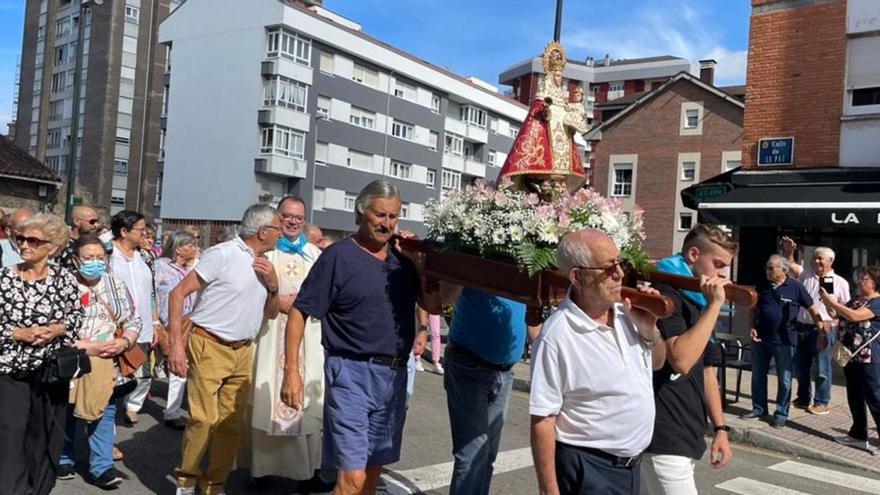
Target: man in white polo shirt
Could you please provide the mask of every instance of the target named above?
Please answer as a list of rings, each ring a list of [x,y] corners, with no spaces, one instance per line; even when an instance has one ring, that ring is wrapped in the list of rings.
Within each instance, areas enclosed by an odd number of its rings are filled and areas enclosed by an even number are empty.
[[[532,450],[541,494],[638,494],[640,485],[638,464],[641,454],[651,441],[655,414],[652,381],[653,370],[659,369],[665,361],[665,347],[652,314],[632,307],[629,300],[621,301],[621,290],[624,273],[620,265],[619,252],[612,239],[598,230],[586,229],[571,234],[562,240],[557,251],[557,267],[570,279],[571,287],[566,298],[545,323],[533,351],[530,403]],[[652,289],[642,287],[643,292],[658,293]]]
[[[187,376],[188,399],[190,418],[183,436],[181,465],[176,469],[177,495],[194,494],[197,483],[203,483],[201,494],[222,494],[226,480],[233,466],[243,427],[243,420],[252,374],[253,351],[251,341],[260,329],[263,318],[274,318],[279,311],[278,280],[273,265],[263,254],[274,248],[279,237],[281,224],[275,209],[264,203],[248,207],[239,226],[239,236],[206,250],[201,257],[198,265],[171,291],[169,299],[169,324],[170,350],[168,360],[170,371],[179,376]],[[186,337],[182,332],[181,317],[184,297],[197,290],[198,296],[191,314],[192,329]],[[203,472],[200,468],[201,459],[207,450],[209,457],[207,469]]]

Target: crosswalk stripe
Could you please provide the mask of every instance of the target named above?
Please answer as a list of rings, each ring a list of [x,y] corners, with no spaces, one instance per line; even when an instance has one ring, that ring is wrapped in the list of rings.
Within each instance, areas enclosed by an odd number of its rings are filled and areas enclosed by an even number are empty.
[[[401,495],[417,493],[434,490],[448,486],[451,480],[454,464],[453,462],[447,462],[408,470],[387,472],[381,476],[386,484],[386,490],[389,495]],[[531,449],[527,447],[499,453],[494,464],[494,471],[495,475],[533,466]]]
[[[864,492],[877,494],[880,493],[880,481],[828,469],[794,461],[785,461],[769,467],[768,469],[813,480],[836,485]]]
[[[743,477],[738,477],[716,485],[716,488],[742,495],[809,495],[804,492],[793,490]]]

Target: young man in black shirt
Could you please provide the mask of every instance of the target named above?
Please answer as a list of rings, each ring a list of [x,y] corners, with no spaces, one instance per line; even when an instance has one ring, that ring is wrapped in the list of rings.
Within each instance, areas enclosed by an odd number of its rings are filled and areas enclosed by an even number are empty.
[[[667,345],[667,360],[665,366],[653,374],[656,413],[654,435],[642,465],[643,492],[652,495],[697,494],[694,478],[694,467],[705,451],[706,417],[710,418],[715,432],[711,447],[710,464],[717,469],[727,463],[732,455],[729,444],[715,368],[720,363],[721,350],[712,337],[712,332],[725,299],[724,286],[731,282],[727,279],[730,265],[737,246],[726,233],[717,227],[700,224],[685,236],[682,252],[663,260],[657,265],[659,270],[701,278],[701,292],[678,290],[663,284],[651,285],[673,300],[675,308],[673,315],[658,322],[658,327]]]

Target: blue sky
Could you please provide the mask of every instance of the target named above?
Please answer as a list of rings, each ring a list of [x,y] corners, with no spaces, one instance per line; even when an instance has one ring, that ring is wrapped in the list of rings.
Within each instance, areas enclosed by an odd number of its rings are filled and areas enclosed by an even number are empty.
[[[496,85],[499,73],[508,66],[538,53],[553,35],[554,0],[324,0],[325,7],[362,24],[365,32],[431,62],[466,76],[472,75]],[[570,59],[582,59],[589,55],[599,59],[607,53],[613,58],[631,58],[666,54],[680,56],[693,61],[706,57],[717,59],[716,82],[722,84],[744,84],[748,36],[749,0],[567,0],[564,6],[562,33],[563,43]],[[0,125],[4,131],[11,114],[15,63],[19,53],[25,0],[0,0]]]

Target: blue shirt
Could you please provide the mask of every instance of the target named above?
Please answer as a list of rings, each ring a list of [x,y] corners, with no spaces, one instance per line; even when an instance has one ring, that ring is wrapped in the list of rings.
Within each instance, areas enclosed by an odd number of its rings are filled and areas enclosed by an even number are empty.
[[[473,289],[465,287],[455,302],[449,339],[455,343],[465,347],[483,359],[494,364],[507,365],[517,362],[522,356],[526,339],[525,305],[514,301]]]
[[[797,316],[801,308],[810,308],[814,302],[803,284],[787,276],[785,281],[776,288],[767,280],[763,281],[756,286],[758,297],[756,308],[757,313],[755,327],[761,340],[766,343],[792,345],[797,345]]]
[[[0,239],[0,249],[2,249],[2,261],[0,261],[0,267],[4,268],[16,265],[22,262],[22,261],[17,250],[13,245],[10,239]]]
[[[351,237],[330,245],[318,258],[302,285],[293,306],[305,314],[322,320],[322,344],[330,355],[383,356],[406,357],[411,351],[415,336],[415,308],[419,287],[418,273],[412,263],[389,246],[385,261],[379,260],[357,245]]]

